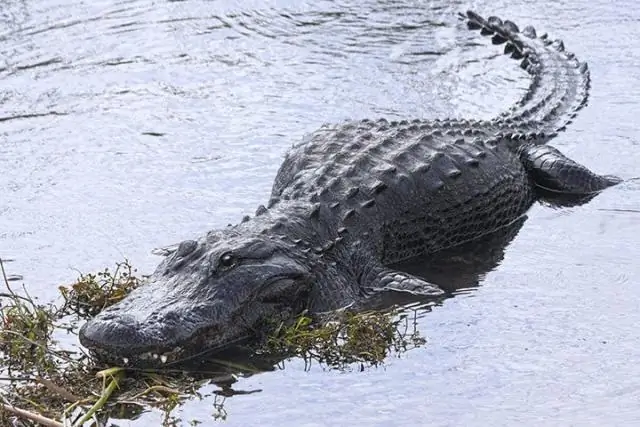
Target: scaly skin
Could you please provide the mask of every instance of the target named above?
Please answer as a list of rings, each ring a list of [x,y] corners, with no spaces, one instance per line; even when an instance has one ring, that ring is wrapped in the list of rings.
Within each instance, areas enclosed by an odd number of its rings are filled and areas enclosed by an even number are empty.
[[[538,189],[588,197],[619,181],[615,178],[598,176],[546,144],[586,103],[589,85],[588,68],[565,51],[561,41],[551,42],[528,26],[521,34],[515,24],[495,18],[484,19],[470,11],[463,16],[469,27],[491,36],[494,44],[506,43],[504,52],[522,61],[521,66],[533,76],[527,93],[511,110],[490,121],[456,120],[364,120],[324,126],[288,152],[276,177],[268,207],[260,206],[254,218],[245,218],[240,224],[211,232],[196,241],[185,241],[159,265],[147,283],[91,320],[80,330],[80,342],[105,360],[143,366],[187,359],[206,349],[220,348],[255,335],[266,323],[287,320],[306,309],[314,313],[362,303],[370,295],[386,291],[402,292],[433,299],[444,295],[440,288],[406,272],[389,269],[389,265],[472,241],[507,226],[522,218],[539,194]]]

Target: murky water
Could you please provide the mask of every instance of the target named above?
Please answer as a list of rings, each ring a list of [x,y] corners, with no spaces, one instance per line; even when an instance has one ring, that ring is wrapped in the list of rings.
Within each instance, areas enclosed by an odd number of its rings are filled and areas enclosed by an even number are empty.
[[[76,277],[75,269],[90,272],[127,257],[143,271],[150,271],[159,260],[150,250],[235,221],[265,201],[285,149],[324,122],[367,117],[490,117],[508,107],[529,83],[523,71],[457,22],[456,12],[467,9],[504,16],[563,38],[568,49],[591,64],[593,87],[590,104],[567,131],[553,142],[565,153],[596,171],[629,178],[639,174],[640,150],[636,120],[640,105],[640,7],[630,0],[552,1],[340,1],[119,1],[3,0],[0,6],[0,256],[13,259],[9,272],[23,275],[32,292],[44,299],[56,298],[56,285]],[[286,369],[239,380],[238,389],[263,391],[227,399],[228,425],[581,425],[630,425],[640,421],[640,302],[640,184],[630,181],[608,190],[586,206],[561,210],[536,205],[498,267],[481,278],[479,289],[454,297],[420,318],[420,331],[430,339],[427,346],[390,361],[385,368],[349,373],[325,372],[318,368],[305,372],[301,363],[289,363]],[[184,408],[184,419],[208,417],[211,407],[195,401]]]

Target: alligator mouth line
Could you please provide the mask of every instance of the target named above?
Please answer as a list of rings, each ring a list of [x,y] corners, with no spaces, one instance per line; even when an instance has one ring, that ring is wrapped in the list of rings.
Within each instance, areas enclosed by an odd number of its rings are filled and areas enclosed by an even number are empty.
[[[186,354],[184,346],[177,346],[168,351],[160,352],[149,351],[137,354],[126,356],[120,356],[105,350],[96,349],[91,351],[99,358],[103,357],[113,363],[121,364],[126,368],[136,368],[138,363],[143,362],[149,368],[157,367],[168,368],[172,366],[191,361],[208,354],[219,352],[228,347],[244,342],[251,337],[249,335],[244,335],[235,339],[216,346],[209,347],[205,349],[192,354]]]
[[[183,347],[177,346],[169,351],[160,353],[151,351],[128,356],[119,356],[109,351],[96,349],[90,351],[100,359],[106,359],[118,364],[121,364],[125,367],[129,367],[130,363],[134,364],[141,361],[146,362],[152,361],[159,365],[169,365],[178,361],[182,352],[183,354]]]

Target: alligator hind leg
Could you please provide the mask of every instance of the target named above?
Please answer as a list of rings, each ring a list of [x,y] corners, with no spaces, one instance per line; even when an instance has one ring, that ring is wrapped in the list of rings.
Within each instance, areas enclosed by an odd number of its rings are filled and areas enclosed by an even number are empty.
[[[576,196],[589,195],[595,194],[611,186],[620,183],[621,179],[614,176],[606,176],[595,174],[584,166],[570,159],[553,147],[546,145],[527,145],[520,149],[520,158],[525,168],[532,178],[536,186],[546,191]]]

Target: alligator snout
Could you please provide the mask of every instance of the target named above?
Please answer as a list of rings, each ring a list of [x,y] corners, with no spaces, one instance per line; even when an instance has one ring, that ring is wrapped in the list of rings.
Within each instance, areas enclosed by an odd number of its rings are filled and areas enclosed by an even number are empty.
[[[112,351],[136,351],[137,343],[141,343],[140,325],[136,320],[134,316],[124,313],[106,313],[98,316],[85,324],[80,330],[79,336],[81,344],[88,348],[94,348],[109,349]]]

